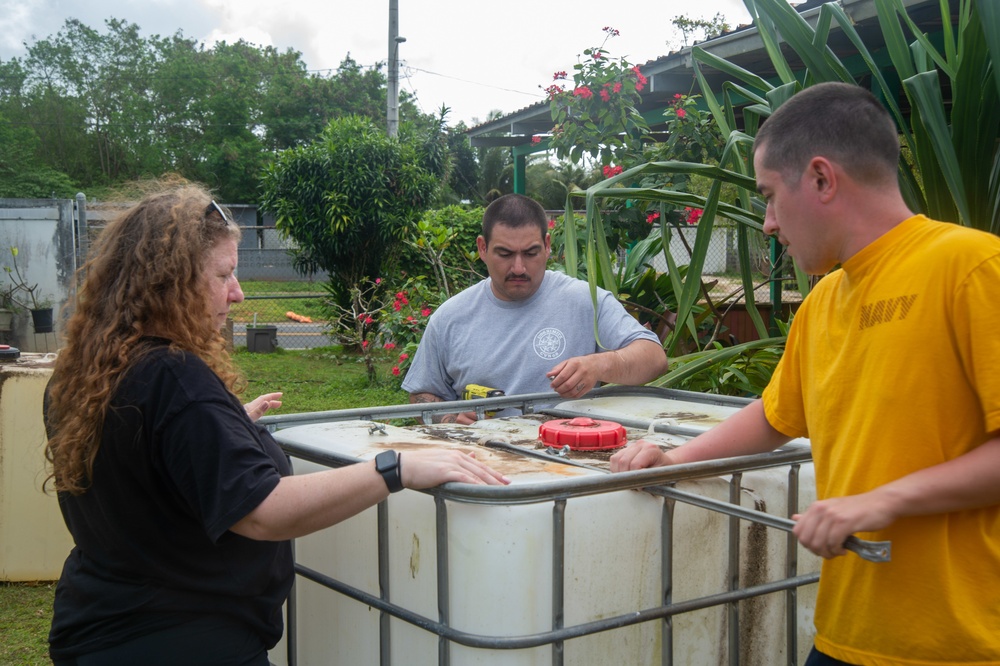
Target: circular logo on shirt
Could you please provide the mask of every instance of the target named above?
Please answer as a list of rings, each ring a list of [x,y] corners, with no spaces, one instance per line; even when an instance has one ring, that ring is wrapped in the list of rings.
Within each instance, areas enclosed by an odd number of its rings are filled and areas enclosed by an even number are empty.
[[[544,328],[539,331],[534,338],[533,343],[533,348],[536,354],[540,357],[547,360],[555,359],[562,355],[566,347],[566,340],[564,335],[559,329],[553,328]]]

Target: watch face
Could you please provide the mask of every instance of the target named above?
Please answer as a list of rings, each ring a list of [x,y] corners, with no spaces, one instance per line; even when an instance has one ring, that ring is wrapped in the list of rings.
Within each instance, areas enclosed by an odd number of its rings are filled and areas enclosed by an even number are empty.
[[[392,450],[379,453],[375,458],[376,468],[380,473],[389,471],[396,467],[398,463],[397,459],[397,455],[395,451]]]

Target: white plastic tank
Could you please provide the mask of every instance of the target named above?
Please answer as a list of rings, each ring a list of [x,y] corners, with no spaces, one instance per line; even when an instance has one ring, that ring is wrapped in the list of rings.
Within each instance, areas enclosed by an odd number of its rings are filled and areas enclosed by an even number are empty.
[[[65,560],[74,544],[62,518],[55,493],[45,493],[42,487],[47,474],[44,452],[46,441],[42,412],[44,389],[52,373],[51,364],[41,354],[23,353],[17,363],[0,363],[0,580],[7,581],[53,580],[58,578]]]
[[[328,456],[340,463],[371,458],[384,449],[406,450],[414,447],[447,446],[469,449],[513,480],[487,503],[463,496],[458,489],[436,502],[433,494],[405,490],[389,497],[384,508],[384,600],[407,611],[478,639],[524,638],[566,627],[639,613],[662,606],[666,590],[674,603],[726,592],[731,589],[729,515],[635,490],[611,490],[584,495],[558,491],[572,479],[589,479],[599,484],[611,479],[599,468],[607,459],[576,456],[577,467],[539,451],[538,426],[543,417],[532,415],[488,420],[469,427],[414,426],[373,429],[368,421],[334,422],[291,427],[275,433],[280,442],[309,458]],[[567,639],[560,644],[513,649],[465,646],[398,618],[384,619],[380,610],[298,576],[296,644],[297,664],[379,664],[381,650],[388,650],[390,665],[435,664],[445,652],[450,665],[550,665],[554,650],[562,650],[561,663],[577,665],[642,664],[729,664],[731,607],[718,605],[673,617],[670,632],[659,619]],[[373,596],[380,597],[378,508],[373,508],[337,526],[296,541],[296,562]],[[781,592],[738,602],[739,663],[763,666],[786,662],[786,594]],[[736,492],[728,476],[679,481],[675,489],[726,502],[735,491],[742,506],[788,517],[788,467],[742,473]],[[746,587],[786,578],[787,533],[743,520],[739,522],[738,587]],[[668,418],[665,413],[689,415],[681,425],[705,429],[736,410],[732,407],[644,397],[634,406],[645,421]],[[798,588],[797,660],[802,663],[812,643],[812,613],[815,585]],[[619,404],[597,399],[562,403],[559,409],[603,418],[618,416]],[[799,506],[806,506],[815,496],[811,465],[806,463],[797,477]],[[817,559],[795,547],[800,574],[819,570]],[[317,471],[326,467],[292,456],[295,474]],[[681,446],[688,438],[659,433],[648,437]],[[283,645],[269,655],[274,664],[286,663]],[[664,544],[672,544],[672,566],[664,568]],[[647,434],[633,425],[627,430],[630,441]],[[438,560],[438,543],[447,543],[446,559]],[[563,537],[553,525],[564,518]],[[565,514],[560,513],[558,498],[565,498]],[[553,557],[562,545],[562,562]],[[553,603],[561,588],[563,603]]]

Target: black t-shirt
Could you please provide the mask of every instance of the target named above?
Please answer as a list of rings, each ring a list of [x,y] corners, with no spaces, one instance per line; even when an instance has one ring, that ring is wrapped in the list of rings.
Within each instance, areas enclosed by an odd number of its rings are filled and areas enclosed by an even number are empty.
[[[71,658],[184,622],[199,614],[223,615],[244,623],[258,632],[268,649],[280,638],[283,627],[280,608],[290,589],[293,573],[290,542],[259,542],[231,533],[228,529],[254,509],[290,471],[285,456],[268,432],[251,421],[238,400],[203,362],[193,355],[168,351],[166,341],[149,341],[153,349],[124,376],[107,412],[90,488],[82,495],[59,494],[60,506],[76,545],[66,562],[56,592],[50,641],[52,658]]]

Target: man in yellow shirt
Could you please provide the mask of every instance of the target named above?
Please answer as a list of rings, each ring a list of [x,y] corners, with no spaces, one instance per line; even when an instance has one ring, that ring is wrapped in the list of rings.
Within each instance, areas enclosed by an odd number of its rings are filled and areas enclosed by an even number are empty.
[[[808,87],[777,109],[761,128],[755,140],[754,160],[758,189],[767,202],[764,232],[777,237],[804,272],[825,276],[805,300],[793,323],[782,359],[763,397],[704,435],[667,453],[647,441],[628,447],[612,457],[612,470],[619,471],[755,453],[773,449],[798,436],[811,438],[819,500],[796,517],[795,535],[805,547],[824,558],[815,616],[817,635],[807,666],[849,665],[884,666],[1000,663],[1000,427],[1000,237],[912,214],[903,200],[897,182],[898,138],[892,118],[868,91],[850,84],[830,83]],[[876,564],[844,555],[843,541],[854,532],[864,539],[893,541],[893,562]]]

